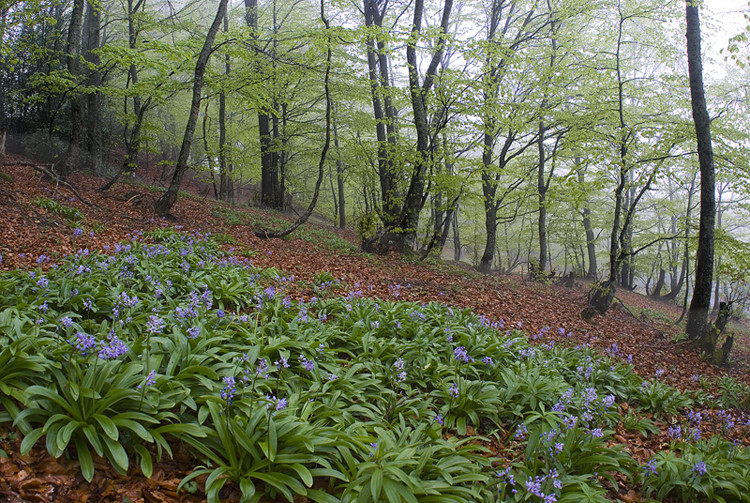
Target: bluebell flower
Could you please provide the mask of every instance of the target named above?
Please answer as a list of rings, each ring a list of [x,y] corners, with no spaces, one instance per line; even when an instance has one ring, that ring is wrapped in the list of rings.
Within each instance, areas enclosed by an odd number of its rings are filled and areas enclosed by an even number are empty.
[[[193,339],[197,338],[200,334],[200,328],[197,326],[187,329],[189,339]]]
[[[224,386],[220,392],[221,398],[225,400],[228,405],[232,405],[234,396],[236,392],[236,385],[234,376],[223,377]]]
[[[72,324],[73,322],[71,318],[67,316],[65,316],[60,319],[60,324],[66,328],[69,328]]]
[[[155,370],[151,370],[148,375],[147,374],[146,380],[143,386],[148,387],[152,386],[156,381],[156,374]],[[138,385],[137,387],[138,389],[142,389],[142,385]]]
[[[658,475],[658,472],[656,464],[656,459],[651,459],[647,464],[643,466],[644,472],[645,472],[645,476],[648,477],[651,475]]]
[[[73,232],[73,237],[77,238],[83,235],[83,230],[80,228],[75,228]]]
[[[146,325],[147,331],[151,334],[161,333],[165,326],[165,323],[163,319],[155,315],[151,315]]]
[[[707,467],[705,463],[706,462],[701,461],[697,462],[691,470],[699,475],[703,475],[707,474]]]
[[[75,339],[71,343],[81,354],[82,356],[86,356],[89,350],[96,347],[97,342],[94,336],[85,333],[79,330],[75,335]]]
[[[470,362],[474,362],[474,359],[469,355],[464,346],[460,346],[454,349],[454,356],[457,361],[466,363]]]
[[[314,370],[315,366],[315,362],[307,360],[306,357],[302,356],[301,355],[300,360],[301,364],[305,370],[311,372]]]
[[[459,390],[458,385],[457,383],[453,383],[449,390],[450,395],[454,398],[457,398],[459,395]]]
[[[282,355],[278,361],[274,361],[274,365],[276,365],[280,371],[283,368],[289,368],[289,365],[286,357]]]
[[[107,338],[107,343],[102,344],[97,358],[107,360],[115,359],[127,353],[128,349],[124,342],[122,341],[111,331]]]
[[[262,358],[259,362],[259,363],[256,369],[256,375],[261,376],[265,379],[268,379],[269,375],[269,370],[268,361],[266,358]]]

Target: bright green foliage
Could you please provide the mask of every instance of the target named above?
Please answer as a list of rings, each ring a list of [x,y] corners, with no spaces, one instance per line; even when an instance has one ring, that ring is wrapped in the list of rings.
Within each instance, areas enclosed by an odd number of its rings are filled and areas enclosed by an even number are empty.
[[[659,502],[670,496],[684,502],[702,501],[735,502],[750,502],[750,455],[746,449],[739,448],[716,435],[708,441],[701,441],[695,444],[687,442],[678,442],[673,445],[674,451],[660,452],[653,458],[650,470],[646,470],[642,476],[646,494]]]
[[[637,464],[621,447],[613,446],[613,427],[621,420],[615,400],[637,402],[649,410],[673,413],[691,402],[657,380],[642,386],[629,365],[598,355],[588,348],[560,348],[551,343],[532,345],[520,330],[506,330],[502,323],[436,303],[424,304],[365,298],[366,288],[338,297],[329,288],[336,278],[323,271],[312,280],[324,298],[294,303],[284,292],[293,279],[281,277],[276,270],[261,270],[222,251],[223,236],[184,235],[158,228],[104,254],[83,251],[46,270],[1,273],[0,288],[9,293],[0,304],[0,397],[4,409],[0,421],[13,422],[25,436],[21,448],[26,453],[42,439],[51,455],[77,455],[85,479],[94,477],[93,453],[105,457],[121,473],[137,464],[147,477],[153,470],[152,454],[171,456],[171,443],[180,438],[202,462],[184,481],[181,488],[193,490],[196,477],[207,474],[206,499],[218,502],[221,489],[230,482],[240,487],[243,501],[307,499],[320,502],[435,502],[496,501],[538,501],[540,493],[565,501],[603,501],[604,482],[633,477]],[[627,428],[651,434],[655,425],[634,415],[625,419]],[[696,456],[712,460],[714,444],[698,444]],[[486,446],[490,438],[497,440],[502,460],[492,457]],[[403,286],[391,285],[391,296],[397,299]],[[731,455],[743,460],[747,451],[734,448]],[[498,475],[493,467],[500,461],[508,468]],[[530,339],[545,339],[546,329]]]
[[[56,200],[48,198],[38,198],[34,203],[40,208],[62,216],[68,220],[75,223],[85,220],[84,215],[77,209],[73,207],[63,205],[57,202]]]

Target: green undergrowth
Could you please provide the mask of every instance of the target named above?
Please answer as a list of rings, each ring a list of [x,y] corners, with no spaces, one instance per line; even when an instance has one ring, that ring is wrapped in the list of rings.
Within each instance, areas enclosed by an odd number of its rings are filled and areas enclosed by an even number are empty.
[[[245,225],[254,230],[264,229],[275,230],[280,230],[289,226],[291,222],[281,217],[266,213],[243,211],[221,205],[214,205],[210,213],[229,225]],[[356,246],[345,239],[340,237],[330,230],[303,226],[297,229],[285,239],[297,239],[321,245],[331,251],[339,253],[350,253],[359,250]]]
[[[23,436],[21,453],[42,445],[52,456],[76,456],[86,481],[94,477],[94,454],[102,456],[121,474],[136,466],[150,477],[155,459],[170,457],[176,440],[185,443],[199,461],[180,486],[194,490],[196,480],[209,501],[219,501],[226,484],[236,484],[244,501],[306,499],[319,502],[604,501],[623,479],[655,498],[676,497],[685,500],[749,501],[748,452],[716,437],[709,441],[684,438],[669,451],[657,453],[644,470],[613,437],[618,423],[644,437],[659,431],[644,413],[674,414],[690,407],[693,400],[657,380],[641,381],[627,362],[605,357],[586,347],[532,346],[522,331],[439,303],[423,304],[364,298],[359,290],[342,296],[333,294],[334,276],[322,271],[314,280],[321,297],[298,303],[285,294],[292,280],[273,269],[257,269],[249,260],[225,254],[219,245],[227,236],[186,235],[162,228],[100,253],[83,251],[47,270],[15,271],[0,274],[0,289],[7,293],[0,302],[0,421],[12,423]],[[630,415],[622,418],[617,403],[629,402]]]

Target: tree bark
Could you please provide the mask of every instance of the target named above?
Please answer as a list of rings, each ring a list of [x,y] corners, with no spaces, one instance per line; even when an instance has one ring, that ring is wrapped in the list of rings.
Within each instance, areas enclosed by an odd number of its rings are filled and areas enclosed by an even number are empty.
[[[587,246],[588,264],[588,269],[586,273],[586,279],[595,279],[597,272],[597,263],[595,241],[595,236],[591,222],[591,211],[588,201],[584,201],[584,207],[582,208],[581,213]],[[585,175],[582,170],[578,170],[578,178],[579,182],[583,187]],[[580,159],[576,159],[576,164],[580,164]]]
[[[4,164],[6,149],[6,144],[7,128],[3,127],[0,130],[0,172],[2,169]]]
[[[462,245],[461,245],[458,221],[458,207],[457,207],[453,214],[453,226],[452,224],[453,232],[454,260],[457,262],[460,262],[462,257]]]
[[[325,141],[319,158],[318,175],[314,191],[313,197],[306,211],[289,227],[281,231],[275,232],[264,230],[255,231],[256,236],[263,238],[280,238],[290,234],[300,226],[306,222],[314,210],[319,196],[321,183],[324,177],[324,170],[327,154],[330,147],[331,137],[331,127],[332,103],[330,89],[330,77],[332,53],[330,37],[328,41],[326,56],[326,67],[324,81],[325,99],[326,103],[325,116]],[[321,20],[325,26],[326,34],[330,31],[330,24],[324,13],[324,0],[320,0],[320,14]]]
[[[71,95],[71,131],[70,142],[67,150],[56,166],[56,174],[65,180],[74,170],[78,168],[81,161],[81,156],[86,135],[86,127],[84,121],[85,104],[83,95],[74,89]],[[68,72],[73,80],[79,79],[80,69],[78,58],[81,52],[82,32],[83,19],[85,7],[85,0],[74,0],[68,34],[66,55]]]
[[[343,230],[346,226],[346,209],[344,185],[344,164],[341,158],[341,153],[337,125],[335,118],[332,121],[332,126],[334,145],[337,154],[336,163],[336,173],[338,197],[336,202],[337,208],[336,212],[338,217],[338,226]]]
[[[547,215],[546,200],[547,186],[545,176],[545,170],[546,154],[544,144],[544,137],[546,132],[546,128],[543,121],[539,121],[539,135],[537,139],[538,155],[537,186],[539,213],[537,224],[538,230],[539,256],[538,270],[537,273],[542,274],[547,270],[548,254],[547,243],[546,220]]]
[[[693,295],[687,315],[686,330],[689,339],[695,340],[705,337],[708,331],[708,315],[710,304],[714,257],[715,193],[715,178],[710,126],[710,120],[705,99],[702,71],[700,22],[697,4],[692,0],[686,0],[687,40],[688,69],[689,73],[692,109],[696,132],[697,147],[701,179],[700,202],[700,215],[696,269]]]
[[[234,198],[233,182],[232,177],[232,168],[228,161],[226,132],[227,128],[226,123],[226,93],[222,90],[219,95],[219,168],[220,172],[219,195],[219,199],[228,202],[233,202]],[[225,60],[225,75],[228,79],[231,73],[231,64],[230,55],[226,53]],[[224,32],[228,33],[228,16],[224,16]]]
[[[219,6],[213,22],[210,27],[196,63],[194,74],[193,89],[190,112],[183,139],[174,174],[167,190],[157,201],[155,211],[157,215],[163,217],[167,216],[170,210],[176,201],[183,176],[188,167],[188,161],[194,133],[199,113],[204,75],[206,67],[209,61],[214,41],[223,19],[226,14],[228,0],[220,0]]]
[[[98,89],[102,81],[102,75],[99,69],[100,58],[96,51],[101,46],[101,12],[102,6],[88,3],[86,11],[86,27],[87,45],[85,55],[86,62],[94,68],[89,71],[88,86]],[[87,95],[87,151],[93,164],[92,168],[96,174],[101,173],[103,159],[102,142],[102,133],[100,124],[102,93],[96,90]]]

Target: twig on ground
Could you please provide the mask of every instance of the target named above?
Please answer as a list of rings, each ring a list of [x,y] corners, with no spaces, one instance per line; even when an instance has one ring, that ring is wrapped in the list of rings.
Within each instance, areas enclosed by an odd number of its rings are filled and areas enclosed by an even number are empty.
[[[55,180],[56,184],[55,193],[59,185],[62,185],[69,189],[80,201],[89,206],[101,209],[100,207],[84,199],[77,190],[77,189],[68,182],[62,179],[53,171],[41,165],[25,162],[12,162],[7,165],[13,165],[31,167],[36,170]]]

